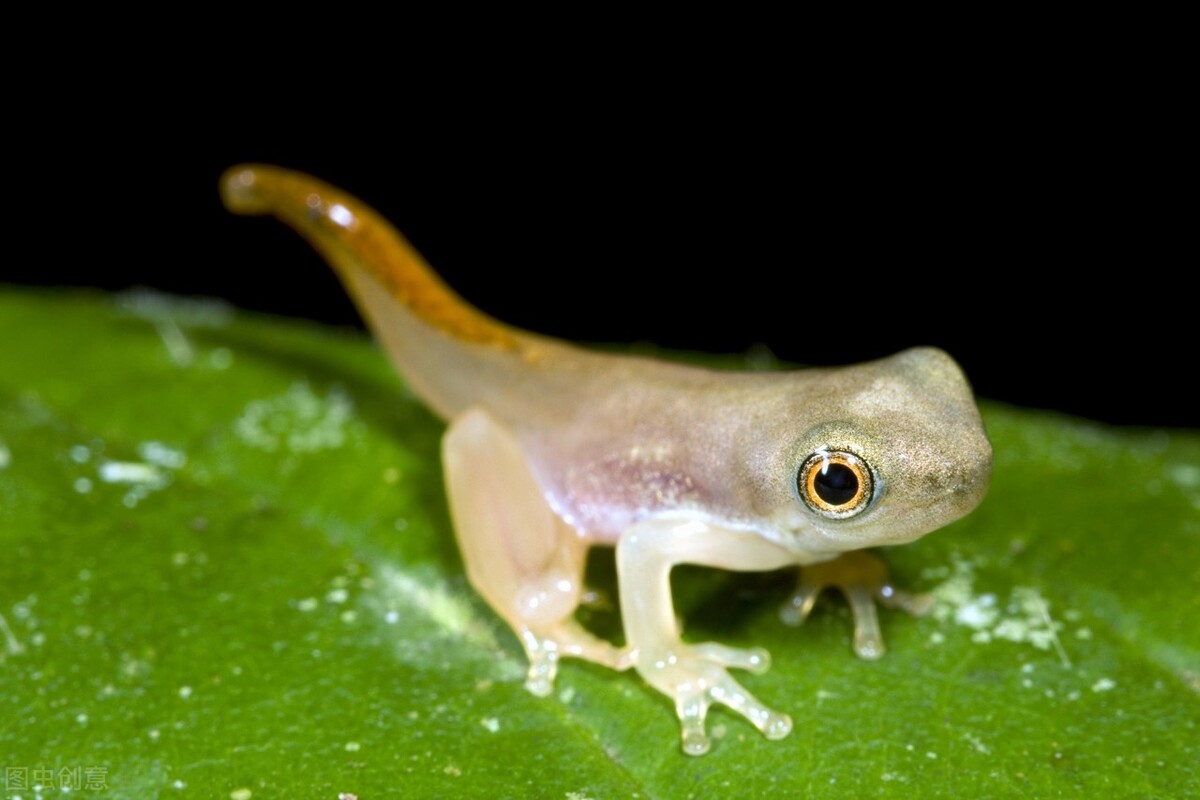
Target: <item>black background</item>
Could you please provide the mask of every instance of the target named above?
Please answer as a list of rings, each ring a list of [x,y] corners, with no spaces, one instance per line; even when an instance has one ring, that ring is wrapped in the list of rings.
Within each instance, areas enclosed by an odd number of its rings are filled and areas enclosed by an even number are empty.
[[[1123,424],[1200,426],[1192,380],[1196,365],[1195,222],[1180,186],[1179,148],[1160,122],[1114,128],[1089,112],[1061,112],[1050,102],[1006,116],[981,107],[935,117],[879,111],[847,121],[793,116],[795,108],[731,117],[702,106],[679,112],[642,105],[577,106],[568,115],[547,104],[537,114],[487,103],[438,112],[397,99],[392,107],[293,112],[270,123],[271,113],[206,105],[162,115],[140,108],[54,117],[53,125],[31,125],[9,160],[9,252],[0,271],[3,281],[119,289],[136,285],[226,299],[239,307],[356,326],[358,317],[331,273],[297,236],[271,220],[232,217],[220,207],[216,182],[223,169],[242,161],[267,161],[311,172],[364,198],[398,226],[457,291],[489,313],[512,324],[574,340],[605,342],[651,341],[664,347],[737,352],[761,343],[786,360],[815,364],[851,363],[919,344],[941,345],[961,362],[981,396]]]

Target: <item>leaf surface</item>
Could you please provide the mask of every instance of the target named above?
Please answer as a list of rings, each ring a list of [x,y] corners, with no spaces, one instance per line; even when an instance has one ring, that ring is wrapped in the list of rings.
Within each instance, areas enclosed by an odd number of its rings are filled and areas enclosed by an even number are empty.
[[[922,620],[882,611],[888,655],[873,664],[853,658],[849,612],[837,598],[825,598],[804,628],[786,628],[775,616],[793,578],[680,568],[673,577],[687,638],[769,648],[774,668],[743,682],[763,700],[792,714],[797,729],[783,742],[767,742],[741,720],[718,709],[710,718],[714,750],[702,759],[681,755],[673,710],[635,675],[566,661],[553,698],[537,699],[522,689],[524,660],[516,639],[467,584],[449,525],[437,456],[442,427],[401,384],[375,346],[358,334],[233,312],[217,304],[149,296],[110,297],[6,290],[0,294],[0,761],[8,798],[49,795],[65,786],[121,798],[424,797],[555,798],[1189,796],[1200,790],[1200,434],[1186,431],[1119,430],[1049,414],[984,405],[997,462],[990,497],[969,517],[914,544],[885,552],[900,585],[936,592],[938,606]],[[591,581],[615,598],[611,553],[597,552],[589,568]],[[614,609],[582,611],[584,623],[607,636],[621,635]]]

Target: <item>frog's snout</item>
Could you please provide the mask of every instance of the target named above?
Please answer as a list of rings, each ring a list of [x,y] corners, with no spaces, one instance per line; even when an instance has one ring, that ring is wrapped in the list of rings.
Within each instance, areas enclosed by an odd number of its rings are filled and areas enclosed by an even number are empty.
[[[987,494],[992,470],[992,451],[990,443],[985,436],[981,433],[973,455],[959,469],[955,470],[946,488],[957,502],[959,513],[965,515],[979,505]]]

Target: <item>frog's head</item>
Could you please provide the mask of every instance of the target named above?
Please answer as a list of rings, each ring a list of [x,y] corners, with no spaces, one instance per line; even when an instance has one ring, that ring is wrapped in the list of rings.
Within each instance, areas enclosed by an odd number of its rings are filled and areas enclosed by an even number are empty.
[[[796,534],[798,547],[823,551],[840,551],[911,541],[968,513],[985,497],[993,457],[972,392],[960,368],[945,352],[932,348],[917,348],[868,364],[826,371],[805,388],[803,405],[807,412],[792,418],[806,420],[791,431],[789,452],[780,453],[779,471],[789,476],[787,510],[779,509],[775,518]]]

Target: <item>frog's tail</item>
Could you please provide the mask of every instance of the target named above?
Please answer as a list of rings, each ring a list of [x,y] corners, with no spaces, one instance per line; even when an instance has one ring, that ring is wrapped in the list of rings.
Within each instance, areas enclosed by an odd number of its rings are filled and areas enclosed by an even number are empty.
[[[406,239],[368,205],[339,189],[305,174],[268,165],[235,165],[220,178],[221,197],[229,210],[242,214],[271,214],[305,237],[334,268],[393,361],[423,399],[447,419],[480,400],[509,378],[514,357],[528,363],[549,341],[504,325],[473,307],[441,281]]]
[[[330,263],[344,279],[362,270],[428,325],[443,330],[460,340],[504,347],[515,347],[519,341],[512,331],[475,308],[446,286],[405,238],[372,209],[353,196],[306,174],[267,165],[238,165],[225,172],[220,182],[222,198],[229,211],[250,215],[272,214],[304,236]]]

